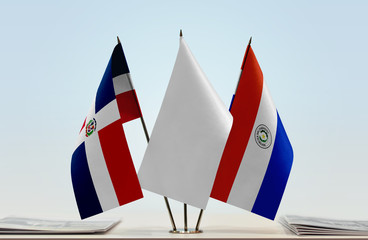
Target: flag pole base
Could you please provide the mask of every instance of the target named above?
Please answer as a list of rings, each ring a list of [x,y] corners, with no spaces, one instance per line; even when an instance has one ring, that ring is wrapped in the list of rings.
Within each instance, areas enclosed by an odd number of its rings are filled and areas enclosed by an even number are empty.
[[[203,233],[203,231],[201,230],[190,229],[186,230],[182,229],[178,229],[176,230],[170,230],[169,233],[178,234],[194,234]]]

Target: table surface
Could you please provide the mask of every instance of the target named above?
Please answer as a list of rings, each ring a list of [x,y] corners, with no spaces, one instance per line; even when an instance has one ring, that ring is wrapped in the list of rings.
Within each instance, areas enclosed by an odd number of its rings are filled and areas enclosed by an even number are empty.
[[[254,215],[238,214],[222,214],[204,215],[201,224],[201,229],[204,233],[194,234],[177,234],[169,233],[171,226],[168,216],[164,214],[153,215],[135,214],[121,216],[121,222],[109,231],[105,233],[93,234],[4,234],[0,234],[0,239],[149,239],[153,238],[158,239],[188,238],[193,239],[277,239],[368,239],[368,236],[305,236],[301,237],[294,234],[287,230],[276,221],[271,221]],[[188,227],[195,226],[197,215],[188,220]],[[176,219],[178,228],[182,227],[180,216]]]

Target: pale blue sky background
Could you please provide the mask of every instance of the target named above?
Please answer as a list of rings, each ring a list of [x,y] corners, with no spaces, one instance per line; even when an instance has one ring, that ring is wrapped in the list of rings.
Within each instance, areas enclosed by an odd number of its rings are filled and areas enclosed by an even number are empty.
[[[367,71],[368,41],[368,1],[215,1],[0,1],[0,117],[0,214],[57,216],[62,213],[74,218],[79,218],[70,181],[70,160],[79,129],[89,108],[118,36],[122,42],[149,132],[153,128],[173,67],[179,44],[179,29],[183,29],[184,36],[193,53],[225,104],[229,105],[237,81],[244,52],[250,36],[253,36],[253,48],[294,149],[294,164],[286,191],[278,215],[290,213],[332,217],[368,219],[368,157],[367,103],[368,77]],[[166,212],[162,197],[144,191],[145,198],[112,211],[123,215],[127,212]],[[146,145],[141,128],[133,123],[128,134],[140,136],[134,141],[134,162],[138,169]],[[245,211],[211,199],[206,212],[249,214]]]

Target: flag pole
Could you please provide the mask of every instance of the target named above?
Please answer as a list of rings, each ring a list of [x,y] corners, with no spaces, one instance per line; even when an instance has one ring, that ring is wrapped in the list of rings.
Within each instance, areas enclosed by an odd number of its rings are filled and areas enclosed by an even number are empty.
[[[187,205],[188,204],[184,203],[184,231],[187,232],[188,231],[187,216]]]
[[[202,215],[204,210],[202,209],[201,208],[200,212],[195,229],[194,231],[188,231],[187,218],[187,205],[188,204],[184,203],[184,231],[182,232],[179,231],[179,233],[202,233],[202,230],[199,230],[199,227],[201,220]],[[180,29],[180,33],[179,35],[181,39],[183,36],[182,29]]]
[[[243,71],[245,64],[247,58],[251,43],[252,39],[252,38],[251,36],[248,44],[248,45],[246,49],[245,56],[244,56],[242,64],[241,69],[238,80],[233,96],[230,104],[229,111],[231,111],[232,105],[237,91],[238,87]]]
[[[188,204],[184,203],[184,232],[188,232],[187,219],[187,205]],[[180,29],[180,32],[179,35],[181,39],[183,36],[182,29]]]
[[[170,217],[170,220],[172,225],[173,231],[177,231],[175,223],[171,210],[170,205],[166,196],[164,196],[165,203]],[[142,113],[140,118],[143,128],[147,142],[148,144],[150,140],[146,125],[143,116],[143,114]],[[131,80],[130,74],[127,74],[128,81],[131,88],[132,89],[134,89],[133,84]],[[121,44],[119,37],[117,36],[118,45],[119,44]]]
[[[241,69],[238,81],[236,87],[234,94],[235,94],[238,88],[238,87],[240,80],[244,67],[246,60],[246,59],[248,55],[249,49],[252,41],[252,37],[251,36],[247,46],[245,55],[243,61],[241,68]]]
[[[200,231],[199,228],[202,216],[204,210],[202,209],[201,208],[199,215],[195,229],[195,231]]]
[[[245,56],[243,60],[239,77],[235,91],[234,96],[235,96],[236,91],[237,91],[240,80],[244,67],[246,59],[248,55],[249,49],[252,41],[252,37],[250,37],[246,51]],[[199,228],[201,221],[201,220],[203,213],[203,211],[205,210],[201,209],[198,218],[197,223],[195,229],[195,231],[200,231]],[[182,37],[182,30],[180,30],[180,37]],[[231,106],[230,107],[231,109]]]

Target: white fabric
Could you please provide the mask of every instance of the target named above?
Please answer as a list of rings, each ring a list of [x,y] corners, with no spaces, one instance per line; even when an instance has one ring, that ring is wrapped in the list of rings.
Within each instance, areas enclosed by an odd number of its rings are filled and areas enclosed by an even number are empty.
[[[260,103],[256,118],[249,141],[230,193],[227,203],[248,210],[252,209],[262,183],[272,152],[276,133],[277,123],[277,112],[268,89],[264,81],[263,82],[263,89]],[[268,148],[264,149],[258,146],[255,140],[255,129],[261,124],[266,125],[269,129],[271,133],[272,143]]]
[[[138,174],[142,188],[202,209],[206,208],[221,157],[232,125],[232,117],[228,110],[220,99],[191,53],[183,38],[181,38],[179,51],[166,93],[157,119]]]
[[[115,94],[116,95],[132,90],[133,90],[132,83],[131,85],[130,78],[130,74],[128,73],[124,74],[122,74],[118,76],[113,78],[113,83]]]

